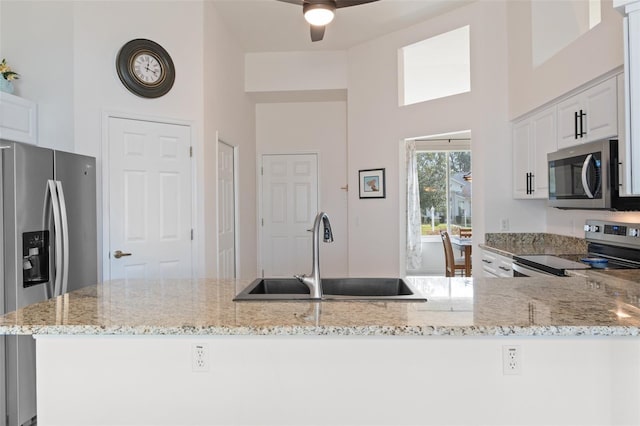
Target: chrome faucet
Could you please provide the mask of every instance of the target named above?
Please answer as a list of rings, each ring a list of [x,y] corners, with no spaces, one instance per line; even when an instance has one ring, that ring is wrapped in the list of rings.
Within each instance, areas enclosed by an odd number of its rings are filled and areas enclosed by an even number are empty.
[[[294,275],[294,277],[307,286],[310,291],[310,299],[322,299],[322,290],[320,274],[319,255],[320,225],[323,224],[323,242],[333,242],[333,236],[329,219],[325,212],[320,212],[316,216],[312,230],[308,230],[313,232],[313,252],[312,250],[313,260],[312,271],[310,277],[305,274],[299,275]]]

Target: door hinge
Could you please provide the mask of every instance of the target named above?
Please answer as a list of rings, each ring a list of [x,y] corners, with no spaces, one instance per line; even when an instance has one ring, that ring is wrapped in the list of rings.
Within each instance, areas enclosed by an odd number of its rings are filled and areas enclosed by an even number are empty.
[[[192,157],[193,157],[193,148],[191,145],[189,148],[189,156]]]
[[[263,177],[264,173],[264,168],[265,167],[261,166],[261,174]]]
[[[264,278],[264,269],[262,269],[261,274],[262,278]]]
[[[264,220],[262,217],[261,222],[261,226],[264,226]]]
[[[194,238],[194,231],[195,230],[191,229],[191,239],[193,242]]]

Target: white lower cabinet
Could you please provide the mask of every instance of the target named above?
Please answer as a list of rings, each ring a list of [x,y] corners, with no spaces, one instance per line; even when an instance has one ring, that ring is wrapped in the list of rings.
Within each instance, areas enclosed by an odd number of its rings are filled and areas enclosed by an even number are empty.
[[[482,261],[483,277],[513,277],[512,263],[512,259],[506,256],[501,255],[487,250],[482,250]]]

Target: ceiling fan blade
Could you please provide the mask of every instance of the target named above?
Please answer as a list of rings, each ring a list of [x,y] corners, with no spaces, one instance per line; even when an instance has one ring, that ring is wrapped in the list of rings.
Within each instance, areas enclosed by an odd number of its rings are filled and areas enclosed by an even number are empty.
[[[336,8],[340,8],[354,6],[360,5],[377,1],[379,0],[335,0],[336,6]]]
[[[310,25],[310,30],[311,38],[312,42],[314,42],[322,40],[324,36],[325,30],[325,26],[320,26]]]
[[[304,2],[302,1],[304,0],[276,0],[278,1],[287,3],[294,4],[302,6]]]

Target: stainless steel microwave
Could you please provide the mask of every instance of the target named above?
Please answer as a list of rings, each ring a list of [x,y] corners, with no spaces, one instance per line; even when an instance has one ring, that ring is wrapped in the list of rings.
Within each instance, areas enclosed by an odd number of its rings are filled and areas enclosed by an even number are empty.
[[[549,179],[549,206],[566,209],[636,210],[640,210],[640,197],[622,197],[619,193],[619,171],[618,140],[603,140],[579,145],[547,154]]]

